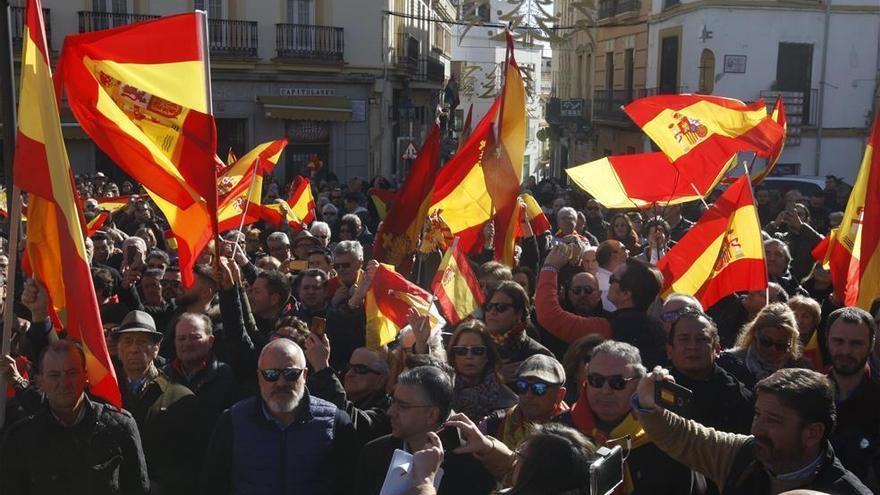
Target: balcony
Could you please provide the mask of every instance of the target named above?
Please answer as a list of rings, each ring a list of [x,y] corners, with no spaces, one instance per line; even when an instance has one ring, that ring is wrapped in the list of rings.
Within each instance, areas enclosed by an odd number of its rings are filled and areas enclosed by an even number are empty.
[[[445,68],[443,64],[439,59],[432,57],[423,57],[419,59],[418,73],[415,78],[420,81],[425,81],[433,83],[443,83],[445,79]]]
[[[605,19],[613,16],[631,12],[638,13],[641,9],[641,0],[600,0],[598,11],[598,19]]]
[[[240,58],[257,58],[258,40],[257,22],[247,21],[216,19],[208,19],[208,33],[211,55],[219,57]]]
[[[419,63],[420,43],[417,38],[408,33],[398,33],[397,44],[395,51],[395,64],[399,70],[414,73],[418,68]]]
[[[632,125],[632,122],[621,107],[637,99],[662,94],[681,94],[687,91],[687,87],[678,87],[676,88],[649,88],[621,90],[597,89],[594,93],[593,105],[594,111],[593,116],[595,120],[628,125]]]
[[[91,11],[78,11],[79,23],[79,33],[84,33],[123,26],[138,22],[155,19],[161,16],[156,15],[119,13]]]
[[[772,112],[777,98],[781,98],[785,109],[787,128],[786,145],[799,145],[801,140],[802,127],[817,127],[817,112],[816,104],[818,97],[818,89],[811,89],[807,91],[783,91],[773,90],[760,92],[760,96],[768,106],[768,112]]]
[[[339,64],[343,63],[344,47],[344,28],[325,26],[294,24],[276,24],[276,51],[278,59],[293,61],[303,61]]]
[[[17,55],[22,45],[24,29],[24,7],[17,7],[13,6],[11,9],[10,19],[11,29],[11,39]],[[47,45],[50,50],[52,49],[51,24],[50,19],[50,8],[42,8],[46,33]]]

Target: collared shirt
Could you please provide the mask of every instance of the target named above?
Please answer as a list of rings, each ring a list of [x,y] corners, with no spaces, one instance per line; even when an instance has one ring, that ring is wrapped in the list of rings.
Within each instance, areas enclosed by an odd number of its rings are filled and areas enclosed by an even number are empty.
[[[823,449],[813,461],[801,468],[792,472],[775,475],[772,473],[768,472],[771,476],[778,480],[786,481],[789,480],[796,480],[808,478],[814,474],[826,456],[826,449]]]
[[[57,415],[56,416],[55,411],[50,408],[49,409],[52,415],[57,422],[66,427],[78,425],[84,419],[86,412],[88,406],[85,398],[82,399],[80,410],[73,424],[71,425],[66,425],[62,419]]]

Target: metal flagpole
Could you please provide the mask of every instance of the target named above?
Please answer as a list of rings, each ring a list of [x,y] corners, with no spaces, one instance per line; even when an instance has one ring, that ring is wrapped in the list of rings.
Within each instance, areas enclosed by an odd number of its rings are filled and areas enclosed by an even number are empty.
[[[251,180],[245,200],[245,204],[243,210],[242,217],[238,231],[243,234],[243,229],[247,216],[248,209],[250,204],[250,199],[254,188],[259,167],[259,157],[256,157],[254,164],[254,169]],[[236,240],[231,257],[234,259],[239,248],[238,242]]]

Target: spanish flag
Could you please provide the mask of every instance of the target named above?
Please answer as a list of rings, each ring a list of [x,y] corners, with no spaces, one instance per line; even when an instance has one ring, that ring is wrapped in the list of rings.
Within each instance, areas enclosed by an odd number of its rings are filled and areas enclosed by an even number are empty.
[[[414,308],[421,314],[430,314],[430,310],[432,298],[431,294],[394,271],[389,265],[380,264],[368,288],[365,302],[366,320],[366,343],[368,348],[377,349],[395,340],[400,330],[407,325],[407,313],[410,308]]]
[[[457,238],[443,256],[431,286],[439,306],[449,322],[455,325],[472,313],[483,304],[483,295],[476,277],[466,256],[459,250]]]
[[[723,297],[738,291],[762,290],[767,287],[767,275],[760,227],[748,177],[743,176],[727,189],[682,239],[657,263],[664,278],[663,295],[674,292],[692,295],[699,299],[704,307],[709,308]]]
[[[778,97],[771,115],[771,119],[779,125],[782,129],[782,134],[777,141],[771,148],[770,153],[765,166],[760,172],[753,172],[751,176],[752,184],[757,185],[761,183],[765,177],[770,174],[778,161],[783,151],[787,135],[787,120],[783,102],[781,97]]]
[[[213,119],[209,114],[205,55],[207,51],[203,45],[203,13],[191,13],[172,16],[111,29],[66,37],[59,62],[57,83],[64,86],[70,107],[85,133],[128,174],[143,185],[167,219],[177,239],[182,278],[186,286],[193,282],[192,264],[217,231],[216,132]]]
[[[126,195],[122,196],[99,198],[95,198],[98,204],[98,209],[112,213],[114,213],[119,210],[128,206],[133,199],[137,200],[145,197],[141,195]]]
[[[783,134],[782,127],[767,115],[767,109],[763,99],[749,105],[738,100],[713,96],[685,94],[681,95],[662,95],[639,99],[625,106],[624,110],[630,117],[674,163],[685,155],[692,155],[710,163],[724,162],[734,153],[740,151],[754,151],[766,159]]]
[[[519,228],[518,202],[522,173],[526,139],[526,90],[520,70],[515,60],[513,39],[510,32],[507,32],[507,63],[505,69],[504,86],[500,98],[501,104],[497,121],[497,143],[494,150],[485,157],[484,168],[487,179],[486,186],[493,203],[495,232],[494,243],[494,258],[509,266],[513,266],[516,235]]]
[[[420,236],[426,220],[433,185],[440,167],[440,126],[435,123],[426,138],[411,170],[386,217],[382,222],[375,240],[373,255],[376,260],[400,268],[403,263],[408,260],[418,247]]]
[[[368,194],[375,208],[380,221],[384,221],[393,205],[396,201],[398,196],[397,192],[389,190],[376,188],[372,188],[368,190]]]
[[[880,116],[875,116],[863,159],[845,211],[843,220],[838,228],[834,229],[828,237],[824,254],[818,248],[813,252],[815,258],[828,264],[830,268],[834,292],[840,296],[846,306],[857,306],[868,311],[873,301],[880,293],[880,153],[875,153],[876,146],[880,145]]]
[[[110,214],[106,211],[102,211],[89,221],[87,222],[86,231],[86,237],[91,237],[96,232],[101,229],[108,219]]]
[[[247,224],[257,222],[261,217],[262,188],[263,174],[271,173],[287,143],[286,139],[275,140],[257,146],[232,165],[224,170],[223,174],[218,177],[217,186],[220,202],[218,210],[219,231],[223,231],[239,228],[242,224],[242,217],[245,217],[243,223]]]
[[[538,203],[531,194],[525,193],[520,195],[521,202],[520,206],[522,211],[522,219],[528,222],[531,230],[531,234],[535,236],[539,235],[552,228],[549,221]],[[522,232],[518,235],[521,237],[528,233]]]
[[[21,81],[14,167],[14,183],[29,194],[26,252],[33,275],[47,288],[54,320],[66,330],[71,339],[81,342],[86,355],[86,363],[91,392],[121,408],[121,396],[102,330],[100,314],[85,250],[82,212],[77,208],[78,201],[61,130],[58,101],[54,92],[40,0],[27,0],[21,62]]]
[[[575,184],[587,192],[606,208],[635,208],[653,205],[671,205],[700,199],[711,192],[728,171],[736,165],[737,154],[728,155],[727,159],[712,166],[704,166],[690,167],[687,162],[693,161],[694,157],[683,157],[676,163],[671,162],[668,157],[661,152],[610,156],[581,165],[567,169],[566,172]]]
[[[291,184],[289,200],[263,206],[262,218],[273,226],[280,227],[284,221],[294,230],[301,230],[307,228],[315,219],[315,203],[309,179],[298,175]]]

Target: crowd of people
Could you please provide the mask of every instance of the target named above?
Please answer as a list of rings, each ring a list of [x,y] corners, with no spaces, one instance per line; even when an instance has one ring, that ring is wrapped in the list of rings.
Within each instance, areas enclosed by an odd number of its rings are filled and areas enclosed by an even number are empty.
[[[368,198],[369,188],[392,188],[386,179],[313,182],[317,219],[301,231],[258,223],[224,233],[199,256],[192,286],[185,289],[165,220],[137,185],[100,176],[76,178],[87,220],[100,213],[97,198],[133,195],[86,243],[107,344],[116,370],[123,406],[121,410],[90,394],[85,369],[94,357],[52,324],[46,287],[27,278],[16,296],[12,351],[0,364],[10,386],[0,454],[0,492],[11,494],[380,494],[402,452],[413,457],[405,466],[410,494],[576,494],[591,494],[591,464],[603,457],[603,447],[621,445],[625,457],[616,495],[774,494],[801,488],[834,495],[880,493],[880,297],[870,311],[843,306],[833,291],[829,273],[811,259],[811,251],[841,218],[847,195],[837,178],[829,177],[826,191],[804,198],[796,189],[783,194],[758,187],[754,193],[763,230],[769,284],[765,290],[733,294],[707,309],[689,294],[660,295],[664,279],[655,264],[685,235],[706,207],[701,203],[617,212],[551,178],[522,185],[542,206],[552,228],[520,238],[514,267],[494,261],[492,223],[483,230],[482,250],[469,256],[485,303],[460,324],[432,323],[415,310],[396,341],[381,348],[367,348],[365,298],[379,263],[371,257],[380,216]],[[658,385],[672,381],[690,391],[687,400],[657,403]],[[420,255],[417,282],[427,288],[440,254]],[[286,195],[284,189],[267,178],[267,202]]]

